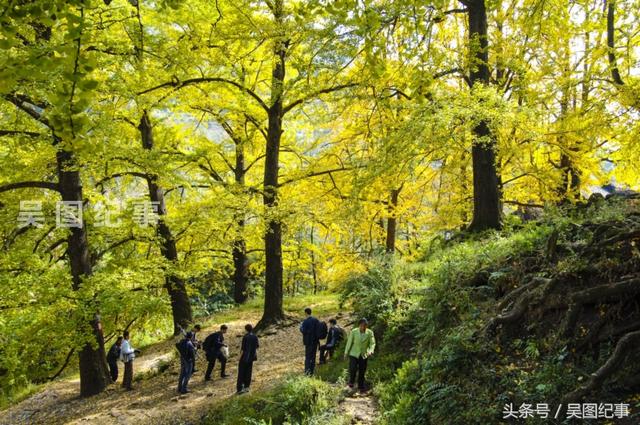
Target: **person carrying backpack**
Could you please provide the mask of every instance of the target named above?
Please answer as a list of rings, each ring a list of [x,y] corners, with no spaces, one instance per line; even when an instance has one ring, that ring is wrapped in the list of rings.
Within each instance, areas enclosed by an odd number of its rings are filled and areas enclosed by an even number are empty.
[[[182,340],[175,345],[180,354],[180,364],[181,366],[178,384],[178,393],[185,394],[189,392],[188,385],[190,379],[193,373],[196,351],[192,341],[193,337],[193,332],[187,332]]]
[[[117,362],[120,357],[121,347],[123,339],[123,336],[118,336],[116,341],[111,347],[108,352],[106,357],[110,372],[111,379],[115,383],[118,377],[118,366]]]
[[[205,352],[208,364],[204,379],[206,381],[210,381],[212,372],[215,366],[216,359],[220,361],[221,369],[221,377],[224,378],[230,376],[225,373],[227,358],[223,352],[223,347],[228,347],[224,342],[224,335],[227,331],[228,327],[226,325],[222,325],[219,331],[211,334],[206,338],[202,344],[202,347]]]
[[[303,336],[303,343],[305,347],[305,375],[313,375],[315,369],[316,355],[320,339],[319,336],[323,331],[321,322],[316,318],[312,316],[312,311],[309,307],[305,309],[306,319],[300,324],[300,330]]]
[[[320,359],[319,364],[325,364],[328,356],[332,358],[335,349],[341,341],[343,336],[341,328],[337,324],[337,320],[333,318],[329,320],[329,327],[326,338],[326,343],[320,346]]]

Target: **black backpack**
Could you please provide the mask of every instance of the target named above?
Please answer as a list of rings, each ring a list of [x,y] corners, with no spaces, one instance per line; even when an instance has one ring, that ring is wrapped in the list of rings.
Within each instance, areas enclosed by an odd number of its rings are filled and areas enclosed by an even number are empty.
[[[214,339],[214,334],[210,334],[203,342],[202,345],[202,349],[206,352],[208,353],[213,347]]]
[[[181,340],[175,344],[176,348],[181,356],[184,357],[186,357],[186,344],[187,340],[185,339],[183,339]]]
[[[328,327],[326,322],[323,321],[318,323],[317,334],[317,338],[320,339],[326,339],[328,335]]]

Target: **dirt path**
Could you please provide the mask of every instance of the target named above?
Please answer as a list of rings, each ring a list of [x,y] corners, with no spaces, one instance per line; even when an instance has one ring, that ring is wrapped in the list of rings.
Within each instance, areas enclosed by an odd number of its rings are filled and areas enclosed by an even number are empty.
[[[243,319],[227,323],[230,328],[225,339],[230,348],[230,358],[227,370],[232,376],[226,379],[219,378],[219,365],[214,371],[214,379],[206,384],[203,380],[206,363],[202,355],[198,361],[197,370],[191,380],[190,387],[191,393],[184,396],[177,396],[177,380],[179,372],[179,363],[173,341],[169,340],[149,348],[134,363],[134,391],[126,392],[120,386],[121,380],[102,394],[86,399],[79,398],[79,380],[66,380],[53,383],[44,390],[0,413],[0,424],[131,424],[194,423],[210,409],[211,405],[234,394],[239,348],[244,324],[251,321],[255,322],[258,317],[244,317]],[[304,360],[304,353],[297,326],[290,326],[260,337],[259,361],[254,365],[254,380],[251,391],[258,391],[268,388],[284,375],[302,371]],[[164,363],[167,368],[161,374],[157,369]],[[201,339],[214,329],[203,330]]]
[[[345,398],[341,401],[338,411],[340,415],[351,417],[351,425],[371,425],[376,424],[379,417],[377,403],[371,394],[362,394],[354,393],[352,394],[347,394]]]

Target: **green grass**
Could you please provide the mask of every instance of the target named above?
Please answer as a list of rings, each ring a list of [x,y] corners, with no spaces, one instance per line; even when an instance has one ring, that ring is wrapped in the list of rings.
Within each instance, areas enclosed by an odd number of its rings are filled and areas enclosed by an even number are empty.
[[[16,404],[43,389],[45,384],[34,384],[30,383],[27,385],[15,390],[11,396],[7,396],[0,394],[0,411],[8,408],[12,405]]]
[[[340,299],[339,294],[323,292],[315,295],[302,295],[294,297],[285,297],[283,301],[283,307],[286,313],[293,315],[303,316],[303,311],[305,307],[311,307],[315,316],[325,316],[333,314],[339,311]],[[208,317],[200,320],[201,324],[206,327],[228,321],[236,320],[249,315],[253,316],[262,314],[264,300],[261,298],[254,298],[241,305],[215,313]]]

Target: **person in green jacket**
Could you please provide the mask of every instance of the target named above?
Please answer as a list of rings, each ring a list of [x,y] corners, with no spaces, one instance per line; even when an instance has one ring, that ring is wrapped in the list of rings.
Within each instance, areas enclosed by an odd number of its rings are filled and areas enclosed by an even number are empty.
[[[359,321],[359,326],[350,332],[346,344],[344,358],[349,357],[349,379],[348,384],[349,388],[353,388],[355,382],[356,374],[358,375],[358,389],[362,392],[366,391],[365,384],[365,375],[367,367],[368,358],[373,354],[375,347],[375,339],[373,331],[367,328],[369,323],[364,318]]]

